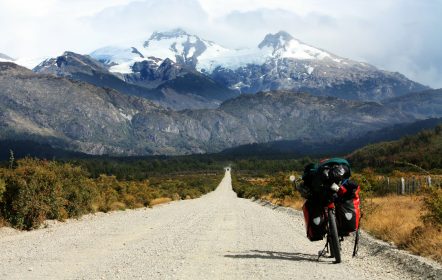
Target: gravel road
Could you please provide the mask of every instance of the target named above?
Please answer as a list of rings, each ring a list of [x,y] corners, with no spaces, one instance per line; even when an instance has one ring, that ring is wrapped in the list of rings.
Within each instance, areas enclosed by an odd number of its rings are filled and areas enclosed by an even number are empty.
[[[150,209],[142,209],[84,216],[79,220],[70,220],[64,223],[52,223],[46,228],[28,232],[19,232],[3,229],[0,234],[0,279],[414,279],[423,278],[404,271],[403,267],[387,258],[362,247],[358,258],[351,258],[352,237],[346,240],[343,247],[343,264],[334,264],[328,257],[316,262],[317,252],[323,247],[324,242],[311,242],[305,237],[303,217],[294,211],[277,211],[246,199],[239,199],[232,190],[230,172],[225,175],[217,190],[198,199],[175,202]]]

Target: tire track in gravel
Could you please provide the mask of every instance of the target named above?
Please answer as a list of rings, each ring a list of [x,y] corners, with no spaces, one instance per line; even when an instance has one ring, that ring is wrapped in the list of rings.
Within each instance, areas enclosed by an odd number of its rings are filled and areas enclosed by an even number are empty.
[[[375,255],[361,247],[359,257],[351,259],[352,238],[343,243],[343,263],[334,265],[331,259],[323,258],[317,263],[316,253],[323,248],[324,242],[309,242],[305,235],[302,215],[292,212],[276,211],[245,199],[237,198],[232,189],[230,172],[226,172],[225,176],[216,190],[198,199],[175,202],[150,209],[146,208],[103,214],[87,215],[79,220],[70,220],[65,223],[55,223],[44,229],[0,236],[0,279],[332,279],[418,279],[419,276],[404,273],[402,268],[393,262]]]

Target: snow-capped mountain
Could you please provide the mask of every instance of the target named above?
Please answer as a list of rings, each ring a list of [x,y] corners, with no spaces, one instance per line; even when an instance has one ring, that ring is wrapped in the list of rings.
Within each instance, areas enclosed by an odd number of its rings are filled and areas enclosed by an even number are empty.
[[[154,32],[148,40],[143,43],[142,48],[142,52],[151,56],[158,57],[163,59],[168,58],[177,63],[189,66],[195,69],[199,61],[201,61],[201,56],[205,54],[209,54],[213,56],[228,50],[210,41],[204,40],[195,35],[188,34],[183,29],[177,29],[167,32]]]
[[[158,66],[166,58],[175,63],[188,66],[194,69],[199,68],[196,64],[206,58],[208,59],[215,57],[222,53],[226,53],[232,50],[221,47],[213,42],[201,39],[198,36],[189,34],[181,29],[173,29],[175,30],[164,32],[154,32],[147,41],[141,42],[136,46],[128,48],[124,47],[118,47],[114,46],[101,48],[91,53],[92,57],[110,66],[112,72],[131,73],[131,67],[134,63],[146,60],[154,61]]]
[[[215,82],[210,78],[194,70],[186,68],[168,59],[163,60],[151,58],[136,62],[130,68],[131,74],[112,72],[113,67],[126,64],[131,58],[129,53],[120,52],[120,64],[110,61],[103,55],[102,63],[89,56],[67,51],[60,56],[45,60],[32,70],[40,74],[48,74],[86,82],[96,86],[114,89],[122,93],[142,97],[162,106],[177,110],[188,109],[199,109],[216,108],[223,101],[234,97],[238,94]],[[135,60],[139,59],[135,55]]]
[[[168,32],[154,32],[147,41],[143,42],[142,46],[128,48],[106,47],[95,51],[90,55],[99,61],[112,65],[123,65],[127,66],[136,62],[142,61],[148,58],[157,58],[161,61],[167,58],[176,63],[193,67],[202,72],[211,73],[218,67],[227,68],[233,70],[252,64],[262,64],[271,59],[276,59],[289,58],[307,60],[322,60],[326,58],[332,59],[337,62],[343,60],[326,52],[312,47],[302,43],[294,38],[289,34],[283,31],[276,34],[268,34],[265,38],[256,48],[244,49],[231,49],[225,48],[213,42],[202,39],[195,35],[188,34],[183,29],[176,29]],[[131,73],[127,68],[121,67],[122,71],[119,73]],[[117,72],[115,66],[110,66]]]
[[[279,59],[310,60],[315,60],[319,61],[326,60],[331,60],[337,62],[343,61],[336,56],[326,52],[307,45],[294,38],[286,32],[281,31],[275,34],[270,34],[266,35],[263,41],[255,48],[235,50],[232,49],[210,54],[206,53],[199,58],[199,62],[197,66],[200,71],[211,73],[218,67],[233,70],[250,65],[261,65]],[[307,70],[310,74],[314,69],[308,68]]]
[[[134,65],[146,60],[150,61],[153,66],[161,64],[166,58],[177,64],[194,69],[208,76],[224,86],[242,93],[255,93],[260,91],[277,90],[283,89],[308,92],[319,95],[329,95],[347,99],[376,100],[398,96],[411,92],[428,88],[412,81],[400,74],[380,70],[371,65],[340,57],[302,42],[283,31],[273,34],[266,35],[263,41],[253,48],[243,49],[229,49],[212,42],[187,33],[179,28],[168,32],[154,32],[148,40],[134,47],[126,48],[105,48],[92,52],[91,56],[107,64],[112,72],[124,73],[129,76],[134,72]]]

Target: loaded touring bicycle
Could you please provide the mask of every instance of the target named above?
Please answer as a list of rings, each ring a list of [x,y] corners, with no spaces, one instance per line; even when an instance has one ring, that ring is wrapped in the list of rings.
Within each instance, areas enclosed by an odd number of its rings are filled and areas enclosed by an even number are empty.
[[[311,241],[320,241],[326,238],[326,244],[323,250],[319,252],[318,259],[330,252],[330,257],[335,258],[336,263],[341,263],[341,248],[340,244],[350,233],[355,232],[355,240],[353,256],[357,255],[359,236],[359,226],[361,217],[359,192],[360,188],[356,183],[350,180],[351,172],[349,163],[345,159],[337,158],[332,158],[320,162],[316,164],[310,164],[305,167],[301,182],[297,183],[292,175],[291,180],[295,182],[296,188],[306,200],[303,206],[303,210],[307,234],[307,238]]]

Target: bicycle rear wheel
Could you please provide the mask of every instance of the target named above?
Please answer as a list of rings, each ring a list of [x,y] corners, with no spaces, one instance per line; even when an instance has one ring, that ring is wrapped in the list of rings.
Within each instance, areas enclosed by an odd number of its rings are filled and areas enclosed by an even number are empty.
[[[328,235],[331,254],[331,256],[335,258],[337,264],[341,262],[341,256],[339,239],[336,221],[335,210],[333,209],[329,209],[328,212],[328,216],[329,230]]]

